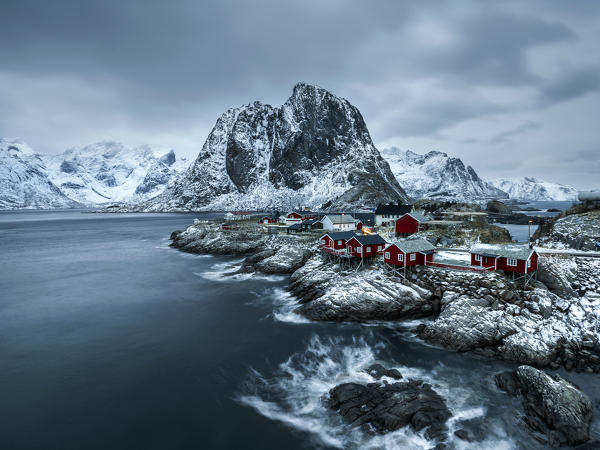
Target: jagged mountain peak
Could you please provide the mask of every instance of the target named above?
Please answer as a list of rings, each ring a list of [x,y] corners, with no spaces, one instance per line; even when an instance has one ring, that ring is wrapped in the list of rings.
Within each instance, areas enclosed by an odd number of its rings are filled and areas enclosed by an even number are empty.
[[[340,98],[322,88],[306,83],[297,83],[290,97],[279,108],[257,102],[228,110],[219,117],[191,170],[160,196],[142,207],[150,210],[260,208],[284,207],[302,204],[315,206],[325,203],[331,203],[356,186],[369,186],[369,197],[374,204],[378,202],[377,196],[387,199],[406,200],[406,195],[391,173],[389,166],[375,148],[360,112],[346,100]],[[356,192],[346,198],[364,201],[369,199]]]

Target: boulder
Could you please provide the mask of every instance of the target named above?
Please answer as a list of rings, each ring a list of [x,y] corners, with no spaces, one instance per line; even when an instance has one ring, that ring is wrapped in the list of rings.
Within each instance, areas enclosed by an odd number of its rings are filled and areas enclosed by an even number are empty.
[[[500,374],[495,377],[497,385],[511,395],[521,395],[526,415],[524,421],[532,431],[545,433],[549,445],[556,447],[567,445],[573,446],[584,443],[589,440],[589,433],[592,420],[593,408],[590,399],[581,391],[558,375],[551,376],[542,371],[529,366],[520,366],[513,372]]]
[[[425,435],[428,439],[437,440],[444,440],[447,436],[446,422],[451,416],[444,399],[432,389],[431,385],[424,383],[419,380],[410,380],[389,384],[380,382],[367,384],[347,383],[339,385],[329,391],[328,397],[324,401],[325,406],[338,412],[346,422],[356,426],[361,426],[367,431],[378,433],[384,433],[394,431],[409,425],[415,431],[425,430]]]

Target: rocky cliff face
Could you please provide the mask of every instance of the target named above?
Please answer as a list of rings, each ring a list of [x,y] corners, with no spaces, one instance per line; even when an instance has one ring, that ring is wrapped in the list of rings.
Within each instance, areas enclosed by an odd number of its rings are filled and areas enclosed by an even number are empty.
[[[410,196],[417,199],[426,198],[461,201],[468,201],[495,198],[508,198],[508,195],[480,178],[471,166],[465,166],[461,159],[449,156],[445,153],[434,151],[421,155],[408,150],[403,150],[394,147],[383,150],[382,155],[388,162],[398,181]]]
[[[287,208],[301,205],[338,207],[342,208],[391,200],[407,201],[407,197],[373,143],[360,112],[346,100],[337,97],[324,89],[300,82],[294,88],[292,96],[279,108],[257,102],[227,111],[218,120],[191,169],[161,195],[141,205],[143,210],[194,210]]]

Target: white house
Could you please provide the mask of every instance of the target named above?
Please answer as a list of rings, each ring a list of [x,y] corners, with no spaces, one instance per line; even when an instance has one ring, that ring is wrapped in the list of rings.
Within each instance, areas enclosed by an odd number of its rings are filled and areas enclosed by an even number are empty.
[[[356,229],[356,222],[353,216],[345,214],[339,215],[325,215],[321,221],[323,224],[323,229],[326,230],[347,231],[351,231]]]

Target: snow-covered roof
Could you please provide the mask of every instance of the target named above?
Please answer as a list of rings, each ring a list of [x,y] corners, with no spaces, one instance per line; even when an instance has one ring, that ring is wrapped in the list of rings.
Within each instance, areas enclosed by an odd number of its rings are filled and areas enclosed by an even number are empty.
[[[341,214],[343,215],[327,215],[323,218],[327,217],[330,219],[333,224],[339,224],[354,223],[354,217],[351,215],[345,214]]]
[[[406,253],[425,252],[429,252],[436,249],[428,240],[422,239],[405,239],[407,240],[402,240],[390,245],[396,245],[402,252]]]
[[[478,254],[490,256],[495,256],[509,258],[513,258],[521,260],[526,260],[536,251],[526,245],[502,244],[476,244],[471,247],[470,252],[474,254]]]
[[[421,223],[429,221],[429,220],[424,214],[417,212],[411,212],[404,215],[408,215],[412,217],[416,220]]]

